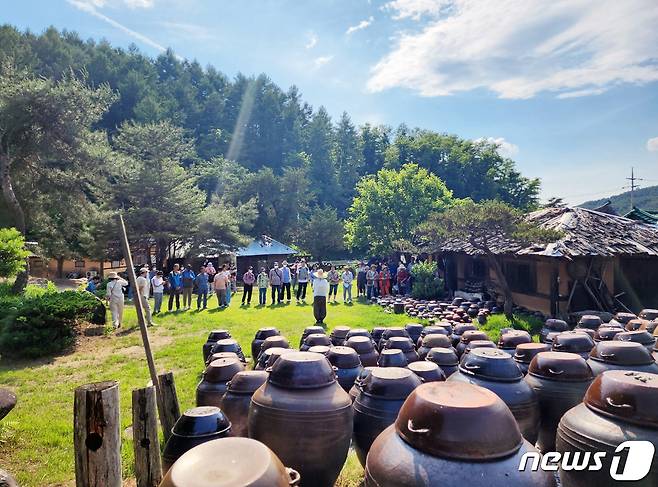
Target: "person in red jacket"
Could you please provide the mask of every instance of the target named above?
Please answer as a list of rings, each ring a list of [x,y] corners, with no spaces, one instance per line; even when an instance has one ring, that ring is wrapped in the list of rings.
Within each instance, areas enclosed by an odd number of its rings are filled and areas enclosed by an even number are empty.
[[[380,291],[382,296],[390,295],[391,277],[390,272],[387,265],[383,265],[380,274]]]
[[[397,276],[398,290],[400,295],[405,295],[407,291],[407,287],[409,280],[409,274],[406,268],[402,263],[400,265],[397,272]]]

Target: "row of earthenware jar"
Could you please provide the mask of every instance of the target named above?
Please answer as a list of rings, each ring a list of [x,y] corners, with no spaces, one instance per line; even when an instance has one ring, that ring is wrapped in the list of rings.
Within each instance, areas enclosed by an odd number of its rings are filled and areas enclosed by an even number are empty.
[[[259,330],[251,347],[256,370],[246,370],[239,345],[226,343],[214,351],[219,341],[233,340],[221,330],[212,333],[204,347],[204,358],[210,359],[197,392],[197,408],[186,412],[176,426],[163,455],[166,468],[193,446],[227,436],[252,438],[280,463],[295,470],[278,469],[281,478],[304,485],[332,486],[342,468],[351,442],[366,472],[366,485],[437,485],[440,478],[451,479],[458,470],[484,476],[493,486],[510,484],[495,481],[498,475],[515,485],[553,485],[553,478],[533,471],[518,472],[518,459],[535,445],[544,452],[575,444],[584,451],[591,445],[578,443],[578,419],[567,421],[584,399],[588,406],[577,414],[600,414],[588,404],[586,391],[612,372],[625,375],[632,385],[648,384],[644,393],[656,400],[658,368],[642,341],[615,339],[620,334],[598,336],[607,325],[584,319],[573,332],[554,320],[546,323],[544,341],[552,334],[550,343],[533,343],[527,332],[505,329],[496,345],[473,324],[436,322],[427,327],[415,323],[400,328],[351,329],[339,326],[328,336],[321,327],[306,328],[300,346],[309,351],[290,350],[288,341],[272,328]],[[633,398],[616,401],[615,387],[628,387],[621,378],[606,389],[612,396],[612,409],[628,421]],[[567,487],[593,486],[589,478],[569,473],[562,482]],[[213,427],[190,427],[190,418],[202,419],[208,416]],[[445,442],[464,429],[464,441],[451,444]],[[630,317],[616,316],[621,326],[634,326]],[[444,421],[447,413],[453,418],[438,430],[433,421]],[[654,426],[648,425],[642,437],[653,438]],[[650,483],[636,485],[656,485],[656,471],[649,474]],[[403,457],[403,468],[394,466]]]

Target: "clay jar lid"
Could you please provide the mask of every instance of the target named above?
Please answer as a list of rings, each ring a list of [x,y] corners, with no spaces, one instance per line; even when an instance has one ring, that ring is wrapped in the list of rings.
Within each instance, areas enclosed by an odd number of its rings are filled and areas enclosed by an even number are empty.
[[[250,371],[242,371],[235,374],[228,384],[228,392],[250,394],[254,392],[263,384],[267,381],[269,374],[265,371],[259,371],[254,370]]]
[[[274,327],[264,327],[257,330],[257,331],[255,335],[255,339],[260,340],[264,340],[269,337],[273,336],[277,336],[281,334],[280,333],[278,329]]]
[[[555,337],[561,333],[564,333],[560,331],[553,331],[546,334],[546,335],[543,341],[543,343],[550,344],[552,345]]]
[[[306,327],[303,332],[304,337],[310,334],[317,333],[324,333],[325,331],[323,327],[318,325],[313,325]]]
[[[593,339],[588,334],[574,331],[569,331],[560,333],[554,337],[552,350],[575,353],[588,352],[593,348],[594,344]]]
[[[230,421],[218,407],[210,406],[203,406],[189,409],[182,414],[176,422],[172,430],[174,434],[184,437],[198,437],[212,435],[229,430],[231,426]]]
[[[594,315],[583,315],[580,319],[577,326],[581,328],[586,328],[596,330],[602,323],[601,317]]]
[[[239,360],[241,358],[234,352],[218,352],[211,354],[206,362],[206,366],[215,360],[227,358],[234,358]]]
[[[382,339],[386,340],[392,337],[405,337],[409,338],[408,332],[402,327],[390,327],[385,329],[382,335]]]
[[[504,334],[500,336],[498,343],[498,347],[502,349],[515,349],[519,344],[532,342],[532,339],[529,333],[525,331],[515,330],[515,331]]]
[[[561,332],[562,331],[567,331],[569,328],[568,324],[564,320],[556,319],[547,319],[544,325],[548,330]]]
[[[360,360],[356,351],[350,347],[342,346],[331,347],[327,354],[327,358],[331,364],[339,369],[352,369],[360,366]]]
[[[411,339],[406,337],[392,337],[386,341],[386,349],[398,349],[404,352],[413,351],[415,348],[413,343]]]
[[[310,352],[294,352],[282,354],[269,371],[270,375],[268,381],[271,384],[280,387],[290,389],[305,389],[318,388],[330,385],[335,382],[335,373],[333,367],[323,355]]]
[[[647,329],[651,322],[649,320],[639,319],[634,319],[627,322],[624,327],[626,331],[632,331],[643,330]]]
[[[658,309],[644,309],[639,313],[638,317],[641,318],[648,320],[655,320],[658,316]]]
[[[473,349],[480,348],[489,348],[496,349],[497,347],[493,341],[489,340],[471,340],[464,350],[464,354],[470,353]]]
[[[220,330],[213,330],[209,333],[207,341],[211,342],[215,342],[222,339],[231,338],[230,332],[228,330],[222,329],[218,329]]]
[[[562,352],[540,352],[532,360],[527,371],[530,375],[546,379],[568,382],[573,382],[588,381],[592,379],[593,375],[589,366],[583,358],[578,354]]]
[[[614,340],[619,341],[629,341],[639,343],[646,346],[654,344],[656,340],[648,331],[644,330],[640,330],[636,331],[623,332],[615,335]]]
[[[383,397],[390,400],[398,400],[407,398],[410,393],[418,386],[422,383],[421,379],[409,369],[397,367],[388,367],[386,368],[374,368],[370,373],[363,381],[362,390],[364,394],[375,397]]]
[[[307,336],[304,341],[304,345],[308,347],[319,345],[329,346],[332,344],[330,337],[323,333],[314,333]]]
[[[451,334],[452,328],[451,326],[445,326],[434,325],[425,327],[421,333],[421,339],[429,335],[437,334],[441,334],[449,336]]]
[[[352,336],[345,342],[345,346],[349,347],[355,350],[359,354],[363,354],[368,353],[374,350],[374,346],[371,339],[369,337],[361,336]]]
[[[635,342],[617,341],[599,342],[590,353],[590,359],[611,364],[620,365],[649,365],[654,362],[651,354],[647,348],[640,343]]]
[[[514,354],[513,359],[518,362],[526,364],[529,364],[536,355],[542,352],[546,352],[550,351],[550,347],[548,344],[540,343],[522,343],[517,346]]]
[[[509,354],[498,349],[480,348],[475,348],[469,353],[462,356],[459,366],[459,369],[462,373],[479,378],[500,381],[511,382],[523,379],[523,374],[516,363]]]
[[[424,328],[423,324],[417,323],[407,323],[404,328],[410,335],[413,334],[420,334]]]
[[[261,345],[261,354],[265,350],[274,347],[289,348],[289,342],[285,337],[276,335],[278,336],[272,336],[265,339]]]
[[[287,470],[275,454],[265,445],[258,441],[247,438],[230,437],[208,441],[189,450],[180,457],[166,474],[160,486],[165,487],[230,487],[239,486],[262,487],[286,487],[298,484],[291,479],[299,479],[299,473]]]
[[[212,353],[221,352],[237,352],[242,350],[239,344],[235,339],[231,338],[224,339],[218,340],[215,344],[212,349]]]
[[[455,351],[453,348],[446,348],[436,347],[431,349],[430,350],[426,358],[427,361],[433,362],[439,365],[450,366],[455,366],[459,364],[459,360]]]
[[[352,329],[346,334],[345,339],[347,340],[353,337],[360,336],[365,337],[372,338],[371,334],[370,333],[367,329],[363,328],[355,328],[353,329]]]
[[[424,384],[415,389],[404,403],[395,422],[396,431],[402,439],[416,449],[433,456],[460,460],[481,461],[491,460],[511,455],[521,447],[523,439],[513,415],[503,401],[494,393],[481,387],[466,383],[448,381]]]
[[[350,327],[346,326],[337,326],[332,330],[331,335],[332,336],[339,338],[344,338],[348,334],[351,329]]]
[[[316,345],[309,348],[308,349],[309,352],[318,353],[326,356],[332,347],[327,346],[323,345]]]
[[[429,348],[441,347],[444,348],[449,348],[453,345],[450,339],[447,335],[440,334],[436,334],[432,333],[425,336],[422,340],[422,347]]]
[[[602,326],[597,329],[594,338],[595,342],[608,341],[613,340],[615,336],[619,333],[623,332],[624,330],[623,328],[607,326]]]
[[[460,342],[467,344],[471,341],[476,340],[489,340],[488,336],[485,332],[478,330],[466,330],[461,336]]]
[[[380,367],[405,367],[408,365],[408,361],[402,350],[396,349],[386,349],[381,352],[377,361],[377,365]]]
[[[593,340],[596,333],[596,330],[588,328],[576,328],[572,331],[575,333],[587,334]]]
[[[620,312],[615,315],[615,320],[624,325],[626,325],[629,321],[637,319],[636,315],[632,313],[631,313]]]
[[[213,383],[221,383],[230,381],[236,373],[244,370],[244,366],[240,360],[235,358],[223,358],[212,361],[206,368],[203,375],[205,381]]]
[[[655,406],[658,393],[658,375],[654,374],[631,371],[614,370],[605,372],[596,378],[585,394],[584,403],[591,409],[604,415],[613,417],[628,422],[651,428],[658,428],[658,410]]]
[[[424,383],[438,381],[445,381],[446,377],[444,373],[436,363],[428,361],[421,361],[423,360],[410,363],[407,368],[412,371],[422,379]]]
[[[272,360],[277,360],[279,356],[287,351],[293,351],[293,350],[280,347],[271,347],[261,352],[258,358],[258,366],[264,368],[272,365],[274,363],[268,363],[272,357],[276,357]]]

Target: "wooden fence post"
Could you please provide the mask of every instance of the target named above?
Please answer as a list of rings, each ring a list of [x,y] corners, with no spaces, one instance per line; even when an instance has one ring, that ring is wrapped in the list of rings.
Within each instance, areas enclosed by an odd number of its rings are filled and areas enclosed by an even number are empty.
[[[161,400],[159,403],[162,407],[159,411],[160,415],[160,420],[163,430],[165,441],[169,439],[173,426],[180,416],[180,408],[177,396],[173,372],[167,372],[158,375],[158,379],[160,388]]]
[[[108,381],[84,385],[76,388],[74,398],[74,443],[76,487],[122,487],[121,466],[121,446],[120,423],[119,390],[117,381]]]
[[[162,479],[162,470],[158,434],[157,410],[155,388],[150,387],[132,390],[132,417],[133,441],[135,460],[136,487],[157,487]]]

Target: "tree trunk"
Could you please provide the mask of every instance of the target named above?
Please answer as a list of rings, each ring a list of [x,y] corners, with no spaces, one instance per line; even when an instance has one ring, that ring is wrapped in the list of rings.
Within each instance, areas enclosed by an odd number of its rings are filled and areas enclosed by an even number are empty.
[[[26,221],[24,211],[14,191],[11,178],[11,161],[8,153],[0,153],[0,181],[3,197],[9,212],[17,229],[26,237]],[[25,270],[17,275],[13,288],[14,292],[19,293],[23,291],[28,282],[29,270],[29,256],[26,260]]]
[[[61,279],[64,277],[63,274],[64,257],[62,256],[61,256],[57,258],[57,268],[56,273],[57,277]]]
[[[504,311],[505,315],[509,320],[513,320],[513,300],[512,293],[502,267],[496,256],[492,253],[488,252],[487,255],[496,275],[499,284],[505,300],[504,305]]]

